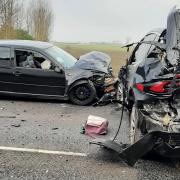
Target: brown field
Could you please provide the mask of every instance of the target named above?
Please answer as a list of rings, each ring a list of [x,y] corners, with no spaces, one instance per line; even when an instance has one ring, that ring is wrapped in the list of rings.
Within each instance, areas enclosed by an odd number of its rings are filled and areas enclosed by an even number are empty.
[[[78,58],[82,55],[89,52],[94,51],[94,50],[103,52],[109,54],[112,59],[112,66],[115,74],[117,75],[118,72],[120,67],[125,64],[127,57],[128,59],[129,53],[126,52],[126,49],[122,49],[120,45],[114,44],[82,44],[70,43],[72,44],[64,43],[59,43],[58,46],[65,50],[77,58]]]

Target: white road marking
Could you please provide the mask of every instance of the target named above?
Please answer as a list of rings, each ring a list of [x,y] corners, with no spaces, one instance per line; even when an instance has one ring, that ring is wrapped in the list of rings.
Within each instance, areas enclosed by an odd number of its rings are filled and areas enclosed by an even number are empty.
[[[61,155],[70,156],[75,156],[86,157],[87,155],[88,154],[82,153],[71,152],[61,151],[56,151],[48,150],[38,149],[34,149],[22,148],[10,147],[0,146],[0,150],[9,151],[24,152],[36,153],[47,154]]]

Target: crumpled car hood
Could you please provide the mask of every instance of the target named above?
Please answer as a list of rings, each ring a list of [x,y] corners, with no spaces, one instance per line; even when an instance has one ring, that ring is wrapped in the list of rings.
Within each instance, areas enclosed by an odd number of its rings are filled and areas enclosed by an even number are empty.
[[[98,71],[106,73],[108,73],[109,65],[110,67],[111,60],[110,56],[104,53],[96,51],[93,51],[87,54],[83,55],[82,55],[75,65],[74,68],[77,68],[87,70],[91,70]]]

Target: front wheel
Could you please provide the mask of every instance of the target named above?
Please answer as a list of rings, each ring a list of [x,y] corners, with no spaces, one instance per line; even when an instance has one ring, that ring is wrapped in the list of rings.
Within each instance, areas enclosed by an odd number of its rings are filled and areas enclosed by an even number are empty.
[[[69,94],[69,97],[71,101],[72,102],[77,105],[87,105],[91,103],[92,103],[96,96],[96,91],[94,85],[91,83],[86,83],[78,85],[73,88],[72,89]]]

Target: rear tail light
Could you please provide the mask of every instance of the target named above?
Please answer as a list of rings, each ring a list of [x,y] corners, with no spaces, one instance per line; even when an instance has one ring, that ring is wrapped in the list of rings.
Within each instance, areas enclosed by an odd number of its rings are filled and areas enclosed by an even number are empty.
[[[178,79],[180,79],[180,74],[177,74],[176,77]]]
[[[136,87],[139,91],[144,92],[144,85],[142,83],[138,83],[137,82]]]
[[[170,82],[162,81],[164,82],[159,82],[151,86],[150,86],[149,90],[153,92],[160,93],[165,93],[169,91],[166,89],[165,90],[165,86],[170,84]]]
[[[168,86],[172,83],[168,81],[163,81],[161,82],[157,82],[153,84],[146,84],[138,83],[136,84],[136,88],[141,92],[147,92],[162,93],[166,93],[168,92],[168,88],[171,86]]]

